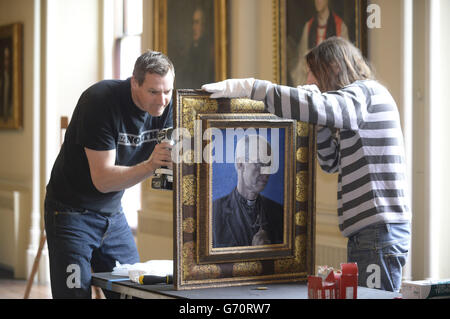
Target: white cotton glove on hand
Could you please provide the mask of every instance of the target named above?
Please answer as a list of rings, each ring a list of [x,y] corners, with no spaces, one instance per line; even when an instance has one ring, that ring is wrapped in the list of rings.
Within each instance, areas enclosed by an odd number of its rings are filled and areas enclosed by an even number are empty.
[[[230,79],[215,83],[206,84],[202,86],[202,90],[212,93],[210,97],[213,98],[250,98],[251,94],[255,80],[254,78],[247,78],[245,79]]]

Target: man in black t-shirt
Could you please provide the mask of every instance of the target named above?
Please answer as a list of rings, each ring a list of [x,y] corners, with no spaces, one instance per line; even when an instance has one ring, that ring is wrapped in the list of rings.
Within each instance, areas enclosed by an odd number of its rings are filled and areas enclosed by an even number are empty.
[[[153,175],[154,171],[161,166],[172,167],[171,147],[168,143],[155,144],[158,130],[172,126],[172,95],[175,72],[172,62],[164,55],[158,52],[148,51],[137,59],[132,78],[125,80],[105,80],[95,84],[86,90],[80,97],[65,135],[64,142],[53,167],[45,198],[45,223],[49,252],[52,294],[54,298],[91,298],[91,267],[94,272],[110,272],[117,262],[124,264],[133,264],[140,261],[133,236],[122,211],[121,200],[124,190]]]

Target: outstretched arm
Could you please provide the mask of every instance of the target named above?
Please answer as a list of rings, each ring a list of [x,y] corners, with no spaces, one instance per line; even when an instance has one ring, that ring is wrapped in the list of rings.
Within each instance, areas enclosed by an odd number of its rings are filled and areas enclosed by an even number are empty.
[[[274,84],[270,82],[256,80],[251,95],[251,99],[264,101],[268,111],[282,118],[290,118],[309,123],[333,128],[353,130],[358,130],[367,111],[368,96],[364,93],[367,89],[357,84],[351,85],[340,90],[325,93],[321,93],[316,85],[310,85],[300,86],[296,88]]]
[[[364,85],[355,83],[340,90],[325,93],[321,93],[316,85],[310,85],[300,86],[296,88],[274,84],[268,81],[249,79],[231,79],[220,82],[206,85],[202,87],[205,91],[212,92],[211,98],[228,97],[228,98],[239,97],[245,97],[257,100],[264,101],[267,111],[283,118],[290,118],[305,122],[334,128],[354,130],[358,130],[367,113],[367,106],[369,102],[370,104],[368,90]]]

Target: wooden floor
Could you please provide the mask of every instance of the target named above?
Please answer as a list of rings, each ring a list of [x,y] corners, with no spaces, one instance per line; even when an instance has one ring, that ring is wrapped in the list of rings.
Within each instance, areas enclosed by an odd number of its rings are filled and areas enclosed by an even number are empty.
[[[27,283],[28,282],[24,280],[20,280],[8,279],[0,278],[0,299],[23,299]],[[35,283],[32,287],[30,294],[29,299],[50,299],[52,298],[51,294],[51,290],[49,285],[44,285]]]
[[[24,280],[20,280],[8,279],[0,278],[0,299],[23,299],[27,283],[28,282]],[[28,299],[52,299],[51,289],[49,284],[47,285],[34,283],[32,287]],[[93,298],[98,299],[106,299],[103,293],[98,287],[96,291],[93,290],[92,293]]]
[[[13,278],[13,273],[0,268],[0,299],[23,299],[25,292],[27,284],[27,280],[18,280]],[[50,284],[42,284],[34,283],[31,288],[31,290],[28,299],[52,299]],[[96,288],[95,290],[93,287],[92,294],[93,298],[98,299],[104,299],[105,297],[101,289]]]

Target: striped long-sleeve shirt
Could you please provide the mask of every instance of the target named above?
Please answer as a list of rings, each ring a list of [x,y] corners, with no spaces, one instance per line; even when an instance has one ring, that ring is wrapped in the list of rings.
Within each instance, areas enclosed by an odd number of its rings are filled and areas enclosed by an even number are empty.
[[[348,237],[365,227],[379,223],[392,223],[409,222],[412,216],[407,204],[404,147],[397,106],[387,89],[375,80],[358,81],[339,90],[321,94],[316,86],[306,86],[295,88],[273,84],[267,81],[255,80],[251,98],[265,102],[268,111],[280,117],[289,118],[322,126],[317,135],[318,160],[323,170],[330,172],[338,172],[338,217],[339,227],[344,236]],[[333,135],[330,128],[339,128],[339,138]]]

